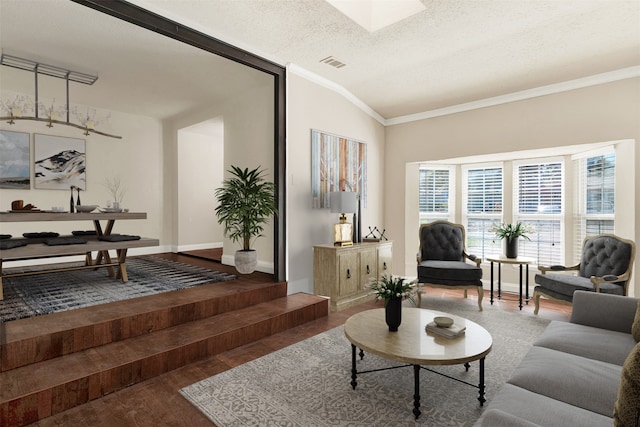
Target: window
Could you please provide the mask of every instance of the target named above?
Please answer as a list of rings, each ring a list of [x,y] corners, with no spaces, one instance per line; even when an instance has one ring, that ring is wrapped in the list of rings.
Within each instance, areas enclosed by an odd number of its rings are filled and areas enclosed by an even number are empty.
[[[535,258],[539,264],[544,265],[564,264],[563,237],[563,216],[564,208],[563,195],[564,177],[562,160],[546,160],[541,162],[528,161],[524,162],[514,162],[514,222],[520,221],[530,225],[537,231],[530,236],[530,241],[524,239],[520,241],[519,254]]]
[[[454,171],[453,167],[445,166],[440,166],[434,167],[425,165],[421,165],[419,173],[419,197],[420,223],[427,223],[438,219],[445,220],[453,220],[454,176]]]
[[[466,245],[468,253],[484,258],[488,256],[498,256],[501,252],[501,242],[495,238],[495,234],[489,230],[493,224],[502,220],[503,206],[503,169],[501,165],[486,165],[482,167],[475,165],[471,167],[463,167],[463,222],[466,228],[467,240]]]
[[[576,180],[576,192],[578,199],[576,206],[577,215],[574,222],[576,229],[574,246],[575,252],[578,256],[577,262],[582,250],[582,245],[584,237],[607,233],[614,233],[615,195],[615,174],[616,156],[612,149],[608,149],[606,153],[579,158],[575,160]]]

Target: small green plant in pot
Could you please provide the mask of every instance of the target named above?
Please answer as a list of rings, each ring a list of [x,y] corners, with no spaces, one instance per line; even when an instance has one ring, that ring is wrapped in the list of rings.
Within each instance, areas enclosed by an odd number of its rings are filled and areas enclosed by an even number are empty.
[[[490,231],[494,232],[497,237],[505,240],[505,254],[507,258],[518,258],[518,239],[521,237],[530,240],[528,235],[536,232],[530,225],[524,224],[520,221],[515,224],[507,223],[494,224],[490,230]]]
[[[257,252],[251,248],[252,241],[261,236],[264,230],[264,226],[272,216],[277,214],[277,208],[275,196],[275,184],[264,179],[264,171],[259,167],[251,170],[247,168],[243,169],[236,166],[231,166],[231,178],[224,180],[221,187],[214,191],[219,203],[215,210],[219,223],[224,226],[224,235],[234,242],[241,241],[242,249],[236,252],[234,258],[235,266],[239,273],[244,274],[252,273],[257,268]]]

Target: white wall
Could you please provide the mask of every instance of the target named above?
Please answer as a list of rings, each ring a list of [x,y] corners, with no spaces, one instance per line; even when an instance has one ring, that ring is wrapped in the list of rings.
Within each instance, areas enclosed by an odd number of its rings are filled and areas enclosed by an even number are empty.
[[[640,140],[640,77],[465,112],[386,127],[385,167],[387,171],[402,171],[397,173],[387,173],[384,183],[386,227],[394,237],[394,266],[406,265],[406,274],[415,274],[416,231],[410,222],[412,214],[406,210],[407,190],[405,180],[410,171],[405,172],[407,164],[418,161],[429,161],[523,150],[539,149],[631,139],[637,142],[635,147],[625,146],[623,155],[618,157],[617,167],[626,172],[625,199],[618,202],[616,217],[621,219],[616,225],[616,233],[640,243],[640,149],[636,145]],[[633,293],[640,296],[640,253],[636,252]]]
[[[182,251],[218,247],[222,247],[223,235],[223,227],[218,223],[214,213],[216,202],[213,190],[221,185],[224,171],[223,156],[224,132],[222,119],[215,119],[204,123],[183,129],[178,132],[178,250]]]
[[[330,213],[328,209],[312,209],[311,184],[311,128],[334,134],[344,136],[367,143],[367,180],[368,202],[362,213],[362,230],[368,230],[368,226],[386,227],[383,209],[385,202],[382,191],[385,173],[384,168],[384,127],[341,95],[321,85],[289,71],[287,75],[288,93],[287,165],[288,189],[287,243],[288,247],[288,276],[290,293],[301,292],[313,293],[313,245],[333,243],[332,234],[332,225],[338,221],[338,215]],[[393,240],[398,236],[390,233],[389,240]],[[388,215],[397,215],[392,210]]]
[[[85,137],[80,129],[64,126],[55,126],[49,129],[43,122],[17,121],[13,126],[4,122],[0,123],[0,129],[27,133],[31,134],[31,151],[33,164],[33,133],[37,133],[82,139],[86,140],[86,174],[87,184],[86,191],[81,192],[82,203],[104,206],[111,197],[104,183],[107,178],[119,177],[126,191],[123,201],[123,207],[128,208],[133,212],[148,212],[148,220],[124,221],[117,221],[113,232],[141,235],[145,237],[159,238],[161,246],[169,243],[162,232],[163,215],[162,210],[162,189],[163,163],[161,136],[161,125],[159,121],[148,117],[126,114],[115,111],[107,112],[98,110],[98,114],[111,114],[110,121],[102,128],[105,132],[121,135],[123,139],[115,139],[93,134]],[[0,189],[0,211],[10,210],[12,200],[21,199],[42,209],[50,209],[54,206],[63,206],[68,210],[69,202],[69,190],[40,190],[34,188],[33,165],[31,173],[32,181],[31,190]],[[63,234],[76,230],[93,229],[93,223],[85,221],[50,223],[43,222],[23,223],[0,223],[0,232],[20,237],[24,232],[37,231],[54,231]]]
[[[172,236],[172,251],[178,251],[178,245],[187,247],[200,244],[200,240],[196,236],[197,230],[186,230],[182,228],[192,226],[181,221],[180,204],[183,189],[178,181],[181,158],[188,159],[201,154],[197,152],[186,152],[179,145],[181,140],[178,136],[180,130],[211,119],[221,120],[223,124],[223,161],[219,167],[224,171],[223,179],[231,176],[226,172],[232,165],[251,169],[261,165],[266,172],[264,177],[268,180],[273,180],[274,151],[273,132],[274,114],[273,77],[256,71],[261,74],[245,91],[217,105],[180,115],[164,122],[163,133],[165,141],[165,173],[164,214],[172,219],[165,223],[167,233]],[[213,193],[220,185],[220,179],[216,177],[208,177],[194,169],[190,180],[197,181],[209,199],[201,197],[192,200],[199,208],[208,212],[211,223],[217,224],[217,219],[213,210],[217,204]],[[273,273],[273,223],[269,222],[265,227],[264,236],[254,241],[252,247],[258,251],[258,271]],[[232,265],[234,252],[241,248],[241,244],[232,242],[228,239],[220,237],[223,244],[223,264]],[[191,236],[183,240],[181,236],[187,235]]]

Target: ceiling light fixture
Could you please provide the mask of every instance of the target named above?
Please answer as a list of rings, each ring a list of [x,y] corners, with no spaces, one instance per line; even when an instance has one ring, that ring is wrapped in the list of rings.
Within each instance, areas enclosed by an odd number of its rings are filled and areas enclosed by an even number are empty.
[[[325,0],[330,4],[358,24],[370,32],[374,32],[412,16],[427,9],[420,0]]]
[[[0,118],[0,120],[6,120],[10,124],[14,124],[16,120],[25,120],[46,122],[49,128],[56,124],[74,127],[83,130],[87,136],[93,133],[108,137],[121,139],[123,137],[102,132],[95,129],[97,124],[107,120],[109,116],[97,120],[95,110],[89,111],[85,114],[78,112],[78,108],[70,109],[69,98],[69,83],[74,82],[91,85],[97,80],[98,76],[65,69],[59,67],[41,63],[3,53],[0,57],[0,64],[34,73],[35,81],[35,102],[26,96],[18,95],[15,99],[2,101],[0,107],[9,114]],[[54,98],[51,105],[46,105],[38,99],[38,74],[46,75],[66,80],[66,105],[56,107]],[[69,118],[72,111],[81,124],[72,123]],[[27,116],[31,111],[35,112],[35,116]],[[66,122],[60,118],[66,114]],[[40,117],[41,112],[45,117]]]

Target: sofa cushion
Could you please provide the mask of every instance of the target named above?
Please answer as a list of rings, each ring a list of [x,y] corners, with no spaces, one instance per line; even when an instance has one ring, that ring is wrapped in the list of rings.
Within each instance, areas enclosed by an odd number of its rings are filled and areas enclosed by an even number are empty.
[[[604,416],[530,391],[507,383],[501,388],[491,400],[489,406],[485,412],[489,415],[489,410],[494,409],[506,412],[528,421],[544,426],[569,426],[612,427],[612,416]],[[483,414],[473,427],[483,426],[485,415]]]
[[[622,366],[627,357],[636,344],[632,336],[628,333],[618,332],[577,324],[559,321],[552,321],[535,343],[535,345],[588,358]]]
[[[611,417],[613,410],[619,385],[622,366],[603,362],[542,347],[533,346],[507,382],[536,393],[600,414]]]
[[[419,263],[418,268],[418,282],[423,283],[450,284],[465,284],[481,286],[482,269],[472,264],[461,261],[426,260]]]
[[[640,301],[638,301],[638,304],[634,320],[632,327],[632,334],[636,342],[640,342]]]
[[[574,302],[570,318],[571,323],[578,324],[631,334],[635,315],[637,311],[640,299],[624,296],[612,295],[592,292],[578,291],[574,294]]]
[[[484,427],[540,427],[540,425],[523,419],[519,417],[497,409],[489,409],[483,413],[481,426]]]
[[[615,427],[630,426],[640,426],[640,342],[635,347],[626,360],[623,366],[621,379],[613,414]]]
[[[535,282],[543,287],[556,293],[572,297],[575,290],[595,291],[595,288],[588,277],[575,276],[566,274],[552,273],[545,274],[535,274]],[[600,284],[600,292],[611,294],[624,295],[624,287],[617,284],[608,282]]]

